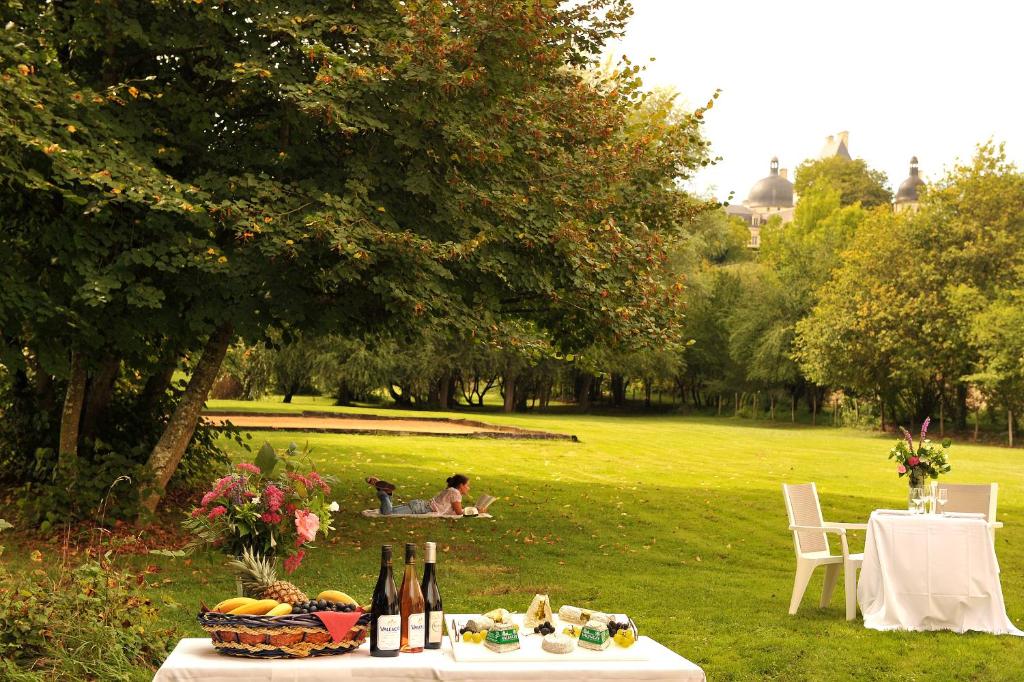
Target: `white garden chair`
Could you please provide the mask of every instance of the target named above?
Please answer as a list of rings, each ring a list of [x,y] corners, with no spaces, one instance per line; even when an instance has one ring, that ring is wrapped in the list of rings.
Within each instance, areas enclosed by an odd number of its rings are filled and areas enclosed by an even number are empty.
[[[947,512],[970,513],[980,513],[984,515],[989,526],[994,546],[995,542],[995,529],[1004,527],[1002,523],[996,521],[998,484],[960,484],[938,483],[937,490],[947,490],[947,502],[940,511]]]
[[[815,483],[802,484],[783,484],[784,494],[789,522],[789,528],[793,534],[797,563],[795,580],[789,610],[790,615],[796,614],[815,568],[825,565],[825,575],[820,607],[829,605],[841,568],[844,572],[847,620],[855,620],[857,607],[857,573],[863,561],[863,554],[850,554],[847,536],[847,530],[867,530],[867,524],[828,523],[823,521]],[[831,533],[839,535],[842,555],[832,555],[825,533]]]

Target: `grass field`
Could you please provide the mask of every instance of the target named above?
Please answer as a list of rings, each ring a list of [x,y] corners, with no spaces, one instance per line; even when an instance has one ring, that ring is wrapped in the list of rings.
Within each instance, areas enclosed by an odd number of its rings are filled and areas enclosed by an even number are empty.
[[[308,441],[318,467],[340,479],[335,491],[342,509],[336,516],[337,532],[309,557],[293,579],[312,592],[334,587],[368,600],[376,574],[380,543],[438,541],[440,586],[447,612],[480,612],[497,607],[523,611],[535,592],[549,593],[555,605],[570,603],[631,614],[642,630],[703,667],[711,680],[750,679],[807,680],[876,679],[927,680],[1024,680],[1024,641],[1014,638],[944,633],[878,633],[844,620],[842,581],[828,610],[816,609],[822,575],[815,576],[798,616],[786,614],[795,563],[780,486],[782,482],[817,481],[826,520],[865,521],[871,509],[905,505],[906,483],[885,458],[892,439],[857,431],[672,416],[485,415],[490,421],[578,435],[580,443],[316,434],[252,434],[256,445],[266,437],[277,447]],[[953,444],[951,482],[1000,482],[1000,518],[1007,526],[996,536],[1004,593],[1011,618],[1019,625],[1024,618],[1024,482],[1018,450]],[[367,520],[357,513],[376,502],[363,478],[372,473],[398,483],[397,498],[428,497],[443,487],[445,477],[456,470],[472,477],[472,493],[488,492],[503,498],[493,506],[495,520]],[[232,593],[235,585],[214,554],[200,554],[186,567],[180,559],[159,559],[167,583],[160,590],[184,606],[166,617],[194,637],[200,634],[192,615],[200,599],[213,602]],[[263,409],[309,409],[309,405],[259,404]],[[218,409],[255,405],[215,402]]]

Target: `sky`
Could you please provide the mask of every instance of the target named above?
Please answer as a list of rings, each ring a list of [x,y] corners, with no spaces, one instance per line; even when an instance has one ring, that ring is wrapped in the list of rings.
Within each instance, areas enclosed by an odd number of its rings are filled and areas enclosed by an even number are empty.
[[[682,105],[690,109],[703,105],[717,88],[723,93],[706,117],[705,133],[721,162],[699,173],[689,185],[692,190],[724,200],[732,189],[735,202],[742,202],[756,180],[768,175],[770,159],[778,155],[781,167],[793,170],[806,158],[817,157],[828,135],[848,130],[851,155],[886,173],[893,191],[907,177],[910,157],[917,155],[924,181],[940,178],[958,159],[969,160],[977,144],[991,138],[1005,143],[1009,159],[1024,167],[1024,46],[1024,3],[983,0],[964,2],[905,0],[841,2],[835,0],[754,2],[746,0],[633,0],[635,11],[625,38],[608,47],[613,56],[624,54],[646,68],[643,78],[646,87],[667,86],[680,92]]]

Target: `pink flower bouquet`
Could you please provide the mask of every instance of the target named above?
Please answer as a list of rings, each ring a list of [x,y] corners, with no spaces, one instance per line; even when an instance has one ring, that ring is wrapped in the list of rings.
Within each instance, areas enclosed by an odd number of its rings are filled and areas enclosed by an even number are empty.
[[[337,503],[327,501],[331,490],[327,480],[310,467],[308,473],[300,473],[294,460],[301,456],[308,460],[308,450],[300,452],[295,444],[280,453],[265,443],[253,462],[240,462],[233,470],[214,482],[183,524],[195,535],[195,545],[210,544],[232,556],[240,556],[245,548],[262,555],[284,557],[284,567],[289,574],[299,566],[318,534],[328,535],[332,529],[331,513],[339,508]],[[282,464],[283,473],[275,475],[275,470]]]

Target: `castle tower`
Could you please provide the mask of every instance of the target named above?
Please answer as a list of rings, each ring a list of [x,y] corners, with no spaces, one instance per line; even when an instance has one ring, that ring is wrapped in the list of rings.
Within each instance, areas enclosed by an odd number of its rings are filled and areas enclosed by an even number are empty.
[[[896,194],[894,208],[897,213],[908,210],[917,210],[919,203],[918,188],[926,184],[919,176],[918,160],[916,156],[913,156],[910,161],[909,177],[902,182]]]

